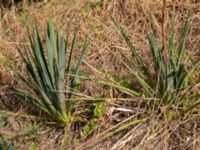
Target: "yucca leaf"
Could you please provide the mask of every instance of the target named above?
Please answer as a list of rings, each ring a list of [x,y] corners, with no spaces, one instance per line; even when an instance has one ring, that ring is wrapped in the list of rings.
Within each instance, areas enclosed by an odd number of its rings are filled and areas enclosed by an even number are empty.
[[[14,94],[27,103],[31,106],[36,107],[34,108],[41,107],[39,108],[44,109],[43,105],[42,104],[39,100],[37,100],[32,97],[28,96],[28,93],[26,91],[18,90],[20,89],[11,88],[11,90]]]
[[[66,36],[66,46],[68,46],[68,43],[70,32],[72,21],[74,19],[75,15],[73,15],[70,19],[70,20],[67,25]]]
[[[72,43],[70,50],[69,61],[68,59],[67,73],[70,74],[71,72],[72,58],[73,52],[75,47],[76,37],[78,30],[79,26],[78,28],[77,26],[74,32]]]
[[[155,35],[156,38],[158,34],[157,32],[156,25],[152,14],[150,14],[148,19],[149,19],[150,24],[151,23],[152,34]]]
[[[65,101],[64,102],[65,96],[63,89],[66,87],[64,87],[65,85],[65,78],[64,80],[65,72],[66,52],[66,47],[64,39],[63,38],[60,49],[58,53],[58,63],[59,61],[58,67],[59,65],[58,71],[59,79],[57,83],[58,83],[58,95],[60,102],[59,102],[62,109],[63,115],[67,115],[63,112],[66,112]]]
[[[147,80],[145,79],[143,74],[141,77],[140,72],[139,74],[136,70],[138,69],[132,69],[125,64],[124,64],[130,72],[130,73],[134,75],[134,78],[135,76],[137,80],[142,87],[143,87],[150,97],[154,94],[154,90],[152,89],[150,83],[149,85],[149,81],[145,81]],[[150,78],[152,77],[148,76],[146,77]]]
[[[20,56],[22,59],[25,65],[28,72],[32,77],[34,79],[37,77],[35,76],[33,67],[31,63],[28,59],[29,58],[26,59],[18,47],[17,50],[20,55]],[[37,84],[37,81],[36,82]]]
[[[185,47],[187,36],[189,31],[190,19],[190,14],[189,14],[184,24],[183,28],[181,32],[181,36],[178,49],[177,61],[176,64],[178,68],[183,57]]]
[[[55,85],[54,67],[53,69],[54,66],[54,62],[55,46],[55,42],[54,33],[55,35],[53,25],[50,17],[47,24],[46,40],[47,55],[50,73],[51,75],[51,80],[52,80],[54,87]]]
[[[137,74],[143,78],[145,78],[145,77],[142,71],[132,62],[130,60],[121,50],[119,50],[120,54],[123,58],[121,59],[124,59],[123,63],[126,64],[127,64],[127,65],[125,65],[129,71],[129,69],[132,68],[130,69],[132,70],[137,73]],[[130,66],[130,68],[129,67],[126,66],[128,65],[129,66]]]
[[[118,89],[124,92],[129,95],[134,96],[139,96],[141,95],[137,92],[129,88],[124,87],[124,86],[119,85],[104,81],[98,80],[92,80],[95,82],[101,84],[110,86]]]
[[[61,45],[61,41],[60,32],[60,24],[59,20],[57,24],[56,37],[56,45],[55,56],[55,60],[57,61],[55,61],[58,67],[59,61],[59,53]]]
[[[129,47],[132,53],[132,56],[135,57],[138,64],[141,65],[142,71],[146,74],[144,75],[149,75],[148,69],[149,68],[145,67],[145,65],[142,59],[139,55],[135,48],[131,43],[129,39],[125,33],[124,31],[116,20],[112,17],[111,17],[116,27],[120,33],[122,37],[126,43],[128,47]]]
[[[176,63],[175,65],[174,54],[174,44],[175,46],[174,42],[175,36],[174,37],[175,33],[175,6],[173,6],[173,12],[171,21],[170,36],[168,44],[169,46],[168,47],[168,51],[171,64],[175,69],[175,67]]]
[[[84,46],[83,44],[82,52],[77,65],[74,75],[75,75],[72,80],[71,86],[72,90],[76,84],[77,77],[79,73],[80,69],[80,65],[81,66],[83,61],[83,57],[87,49],[89,43],[87,38],[86,40],[85,38]]]
[[[38,66],[42,76],[41,76],[45,84],[45,87],[47,84],[49,88],[53,89],[53,84],[51,80],[49,71],[45,57],[44,50],[42,46],[41,37],[40,39],[39,33],[37,27],[37,25],[34,33],[33,33],[35,50],[34,53],[35,51],[35,57],[38,58]]]
[[[155,71],[159,72],[158,71],[160,67],[160,63],[161,59],[160,53],[158,47],[157,41],[156,40],[155,35],[149,35],[148,37],[151,53],[153,58],[153,62]]]

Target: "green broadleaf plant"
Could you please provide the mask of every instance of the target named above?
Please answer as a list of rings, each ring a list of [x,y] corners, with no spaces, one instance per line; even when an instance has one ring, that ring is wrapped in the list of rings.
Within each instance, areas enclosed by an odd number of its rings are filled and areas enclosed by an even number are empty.
[[[65,39],[60,36],[60,28],[58,23],[56,33],[54,30],[53,24],[50,18],[47,23],[46,40],[46,47],[44,47],[36,24],[31,35],[29,31],[29,37],[31,48],[24,46],[24,51],[17,49],[24,63],[28,76],[27,80],[21,73],[17,73],[19,79],[25,83],[31,90],[34,94],[27,94],[31,92],[29,92],[13,88],[13,92],[20,98],[25,101],[32,106],[34,106],[45,112],[55,120],[64,126],[66,126],[69,120],[71,114],[74,109],[73,107],[74,103],[73,101],[65,101],[73,97],[72,93],[76,92],[78,81],[78,77],[81,65],[82,65],[83,57],[85,53],[88,46],[88,40],[86,39],[82,48],[81,56],[79,58],[77,66],[74,69],[72,66],[73,57],[72,57],[76,43],[76,39],[78,31],[78,27],[77,26],[74,32],[71,47],[68,48],[70,31],[71,29],[71,24],[73,16],[67,26],[66,38]],[[67,49],[70,49],[68,61],[66,64],[66,57]]]

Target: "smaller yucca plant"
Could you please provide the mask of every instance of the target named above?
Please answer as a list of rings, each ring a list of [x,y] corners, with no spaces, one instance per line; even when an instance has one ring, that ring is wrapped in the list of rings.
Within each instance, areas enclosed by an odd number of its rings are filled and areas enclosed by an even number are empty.
[[[144,62],[133,45],[131,43],[128,37],[120,26],[118,22],[113,19],[116,27],[119,31],[124,40],[130,49],[132,54],[133,61],[128,58],[124,53],[120,51],[123,58],[123,62],[127,68],[131,73],[137,81],[137,85],[133,85],[126,83],[126,85],[121,82],[117,85],[112,86],[116,87],[129,95],[143,97],[147,98],[148,97],[156,99],[157,104],[171,104],[177,106],[182,106],[186,103],[191,104],[186,108],[192,108],[193,105],[197,106],[195,102],[191,103],[193,97],[198,101],[198,97],[195,96],[198,92],[195,93],[191,90],[199,85],[199,81],[193,81],[192,78],[193,75],[199,72],[200,59],[194,62],[190,60],[191,56],[187,56],[185,52],[185,46],[190,24],[190,17],[188,16],[182,28],[181,35],[177,49],[175,47],[175,35],[174,31],[175,17],[175,12],[174,10],[171,25],[170,33],[167,44],[166,49],[162,49],[158,40],[159,39],[152,16],[151,18],[150,16],[152,31],[148,36],[149,45],[151,52],[152,58],[153,68],[151,68],[147,65]],[[119,79],[114,81],[115,83],[119,83]],[[154,72],[150,71],[150,68]]]
[[[85,40],[82,50],[81,55],[79,58],[78,63],[75,69],[72,68],[72,57],[74,49],[76,44],[76,39],[78,30],[78,26],[75,30],[73,35],[71,47],[68,48],[70,31],[71,27],[71,22],[67,26],[67,30],[65,39],[60,36],[60,29],[59,24],[55,33],[54,29],[53,24],[50,18],[47,23],[46,40],[46,47],[44,48],[38,29],[36,24],[31,35],[29,31],[29,37],[31,48],[24,46],[24,51],[22,52],[19,48],[18,51],[24,63],[27,72],[28,78],[24,77],[22,74],[18,73],[17,74],[20,80],[21,80],[31,89],[28,91],[20,90],[13,88],[14,93],[23,100],[27,102],[32,106],[34,106],[45,112],[55,120],[59,122],[64,126],[68,123],[69,117],[73,110],[73,101],[66,101],[66,99],[70,99],[73,95],[73,92],[75,92],[77,87],[77,79],[83,59],[83,56],[86,51],[88,44],[88,40]],[[67,49],[70,49],[67,64],[66,61],[66,57]],[[69,21],[72,22],[72,19]]]

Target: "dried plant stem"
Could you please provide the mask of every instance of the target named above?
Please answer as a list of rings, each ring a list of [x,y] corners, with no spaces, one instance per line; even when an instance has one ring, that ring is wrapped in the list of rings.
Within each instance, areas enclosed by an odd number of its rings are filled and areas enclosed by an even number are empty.
[[[165,33],[165,28],[166,14],[166,0],[163,0],[162,14],[162,53],[164,53],[166,48],[166,44]]]

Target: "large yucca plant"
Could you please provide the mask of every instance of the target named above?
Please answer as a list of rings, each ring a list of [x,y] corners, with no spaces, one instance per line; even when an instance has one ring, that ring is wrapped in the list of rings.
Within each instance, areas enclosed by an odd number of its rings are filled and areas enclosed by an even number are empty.
[[[29,92],[23,90],[13,89],[14,93],[23,100],[27,102],[32,106],[34,106],[42,110],[48,114],[63,125],[66,125],[73,110],[73,101],[66,101],[66,99],[72,98],[74,92],[76,92],[78,77],[84,54],[87,48],[88,44],[88,40],[85,40],[76,68],[72,68],[72,57],[76,43],[76,39],[78,30],[78,26],[74,31],[71,46],[68,48],[71,23],[67,24],[67,30],[65,39],[60,36],[60,28],[58,24],[56,32],[54,30],[53,24],[50,18],[47,24],[46,39],[46,48],[43,44],[36,24],[31,35],[29,31],[29,38],[31,49],[24,45],[24,51],[17,49],[25,65],[28,76],[28,78],[24,77],[21,73],[17,73],[20,80],[21,80],[30,88]],[[69,51],[69,56],[66,64],[66,54],[68,49]],[[72,19],[69,21],[72,22]]]
[[[180,38],[177,49],[176,48],[174,39],[175,39],[174,27],[175,21],[175,11],[173,11],[173,16],[171,22],[170,32],[166,46],[166,48],[160,47],[159,39],[155,24],[152,17],[150,17],[152,32],[148,36],[149,45],[151,52],[152,58],[153,68],[149,68],[149,66],[145,64],[141,57],[135,48],[131,43],[128,37],[120,26],[118,22],[113,19],[116,27],[120,33],[127,45],[130,49],[132,53],[132,61],[121,51],[120,52],[123,58],[123,62],[126,67],[131,73],[137,81],[137,85],[132,85],[127,83],[123,84],[123,81],[119,83],[119,79],[111,78],[115,84],[111,85],[130,95],[141,97],[150,97],[157,100],[158,104],[172,104],[178,106],[182,106],[186,103],[191,105],[187,105],[187,109],[192,108],[200,102],[192,102],[192,100],[195,96],[195,100],[199,100],[198,90],[194,93],[192,89],[199,87],[199,80],[193,80],[193,76],[199,72],[200,59],[194,62],[191,61],[191,54],[189,57],[185,52],[185,46],[190,24],[190,17],[188,16],[184,24],[182,29]],[[153,70],[154,74],[153,72],[149,70]]]

